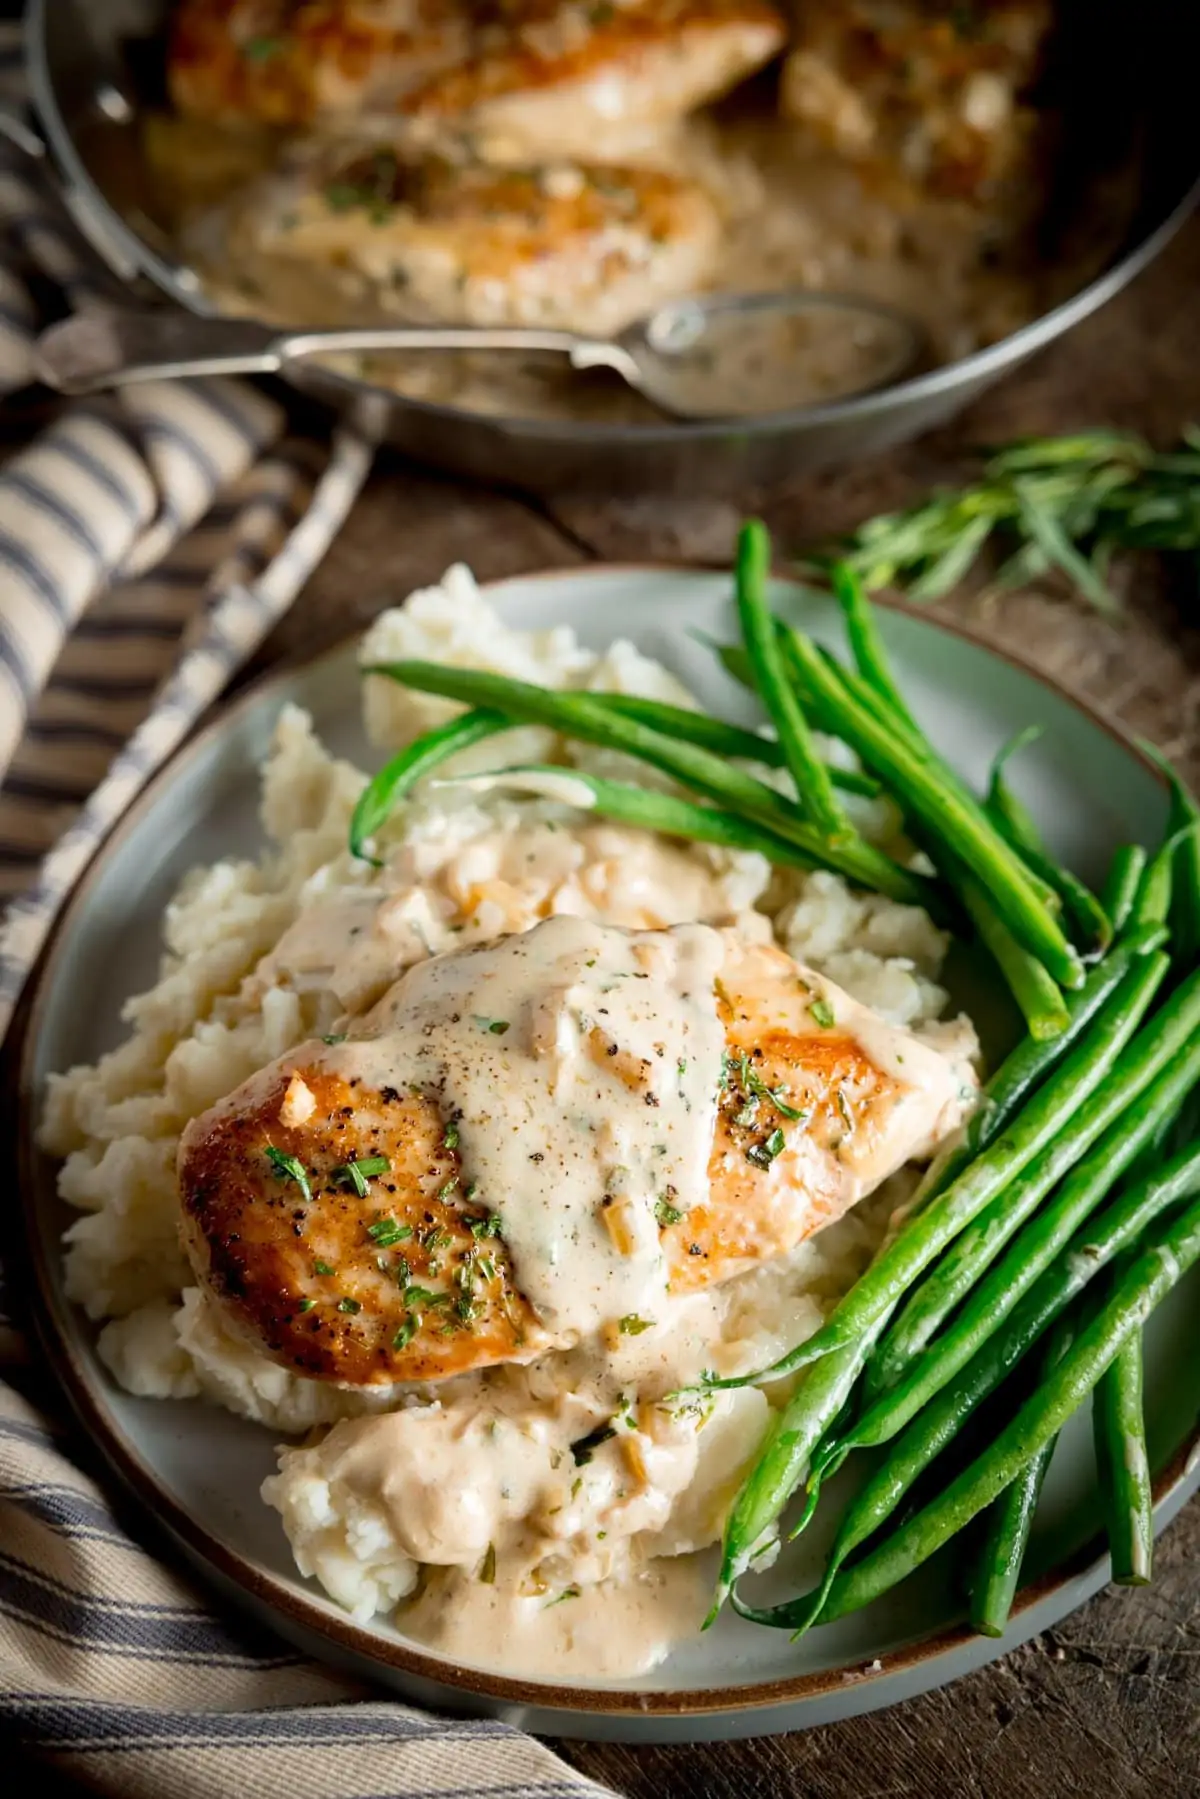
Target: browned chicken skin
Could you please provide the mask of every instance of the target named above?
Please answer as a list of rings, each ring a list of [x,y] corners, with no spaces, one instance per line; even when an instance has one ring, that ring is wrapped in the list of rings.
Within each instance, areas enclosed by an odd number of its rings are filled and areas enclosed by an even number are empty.
[[[507,1360],[528,1361],[553,1343],[521,1288],[503,1236],[503,1194],[494,1213],[479,1203],[460,1158],[458,1122],[428,1093],[367,1086],[357,1075],[338,1073],[339,1048],[307,1043],[268,1068],[187,1128],[179,1156],[185,1239],[198,1273],[232,1325],[273,1359],[304,1375],[359,1385],[442,1378]],[[942,1056],[880,1020],[770,946],[744,944],[728,933],[717,1007],[727,1046],[719,1085],[705,1196],[684,1212],[665,1191],[654,1208],[671,1293],[693,1292],[792,1249],[959,1121],[964,1097],[961,1077]],[[625,1063],[601,1030],[587,1051],[617,1081],[636,1087],[646,1070]],[[832,1023],[823,995],[837,996],[837,1023]]]
[[[326,119],[394,111],[404,95],[441,70],[451,68],[466,54],[469,35],[467,13],[459,0],[227,0],[180,0],[173,14],[167,76],[173,103],[186,116],[228,124],[260,123],[293,130]]]
[[[285,291],[288,276],[303,283],[323,282],[336,289],[343,304],[400,318],[470,324],[567,326],[609,335],[672,295],[703,285],[717,250],[720,226],[717,208],[700,185],[653,169],[564,165],[544,170],[454,165],[433,157],[413,164],[386,150],[358,151],[306,161],[295,173],[272,176],[247,189],[230,209],[227,241],[239,266],[270,275],[270,291]]]
[[[184,0],[175,16],[169,59],[170,90],[176,107],[187,115],[228,123],[265,123],[290,129],[323,125],[356,127],[418,117],[475,137],[501,130],[520,139],[523,155],[536,146],[550,155],[611,152],[595,135],[603,127],[619,155],[618,135],[681,117],[727,90],[783,47],[783,17],[766,0],[505,0],[486,6],[457,0],[209,0]]]
[[[516,1290],[506,1245],[492,1233],[490,1215],[463,1193],[459,1153],[437,1107],[422,1095],[369,1090],[312,1065],[300,1053],[288,1059],[249,1109],[228,1105],[209,1115],[203,1133],[190,1133],[181,1166],[187,1246],[215,1295],[270,1356],[304,1374],[356,1384],[440,1378],[469,1366],[525,1357],[545,1341],[530,1307]],[[303,1123],[286,1125],[285,1097],[294,1072],[300,1075],[316,1106]],[[388,1171],[365,1179],[362,1198],[346,1165],[386,1159]],[[290,1158],[304,1172],[304,1186],[285,1167]]]
[[[1023,101],[1042,69],[1054,18],[1052,0],[998,0],[963,5],[954,0],[841,0],[836,4],[798,6],[796,32],[781,78],[781,102],[784,113],[802,123],[819,143],[895,181],[897,175],[941,195],[978,201],[994,183],[1018,169],[1038,116]]]

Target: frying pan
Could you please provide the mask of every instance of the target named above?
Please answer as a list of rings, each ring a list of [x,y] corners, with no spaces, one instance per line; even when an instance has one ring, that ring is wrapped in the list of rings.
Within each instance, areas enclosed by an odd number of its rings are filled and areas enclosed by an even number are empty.
[[[1046,208],[1046,254],[1052,254],[1055,226],[1078,215],[1107,173],[1136,158],[1138,192],[1122,245],[1096,278],[1054,310],[976,354],[872,393],[795,413],[724,422],[619,425],[490,416],[401,396],[317,366],[299,366],[287,377],[294,386],[343,413],[362,410],[390,441],[415,458],[456,473],[545,493],[580,487],[593,493],[734,491],[772,486],[807,469],[866,457],[944,422],[1000,377],[1096,311],[1149,263],[1177,230],[1200,192],[1200,144],[1193,88],[1200,44],[1200,9],[1177,0],[1064,0],[1062,30],[1067,49],[1063,148]],[[122,283],[204,315],[217,309],[138,207],[138,110],[161,99],[161,36],[170,0],[29,0],[26,17],[28,77],[33,103],[72,215]]]

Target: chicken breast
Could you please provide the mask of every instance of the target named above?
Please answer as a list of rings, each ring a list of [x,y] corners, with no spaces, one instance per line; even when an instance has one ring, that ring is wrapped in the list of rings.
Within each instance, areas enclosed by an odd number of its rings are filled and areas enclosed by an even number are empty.
[[[174,11],[168,54],[168,85],[176,109],[190,117],[228,125],[254,123],[293,129],[323,121],[360,118],[365,114],[393,114],[406,94],[437,73],[454,67],[467,53],[469,37],[468,11],[462,0],[180,0]]]
[[[292,296],[293,311],[320,317],[314,295],[335,292],[339,312],[447,323],[548,325],[610,335],[663,301],[703,284],[717,256],[720,228],[717,208],[703,187],[679,176],[647,169],[569,165],[527,170],[452,165],[439,160],[410,165],[388,151],[312,159],[284,178],[271,177],[246,191],[233,207],[224,249],[236,267],[255,275],[263,292]]]
[[[780,13],[766,0],[605,0],[599,4],[568,0],[501,0],[493,15],[476,28],[467,60],[434,77],[404,102],[405,115],[424,133],[469,138],[476,156],[504,161],[563,155],[608,159],[641,152],[672,124],[730,89],[780,51],[787,33]]]
[[[358,1386],[437,1379],[502,1362],[520,1362],[599,1333],[638,1331],[679,1297],[790,1251],[959,1124],[974,1095],[973,1077],[936,1050],[878,1017],[777,949],[702,925],[633,933],[578,918],[558,917],[495,944],[432,958],[412,969],[345,1036],[300,1045],[187,1127],[178,1157],[184,1240],[198,1275],[232,1327],[276,1362],[304,1375]]]
[[[1018,167],[1036,126],[1037,114],[1021,101],[1040,73],[1054,20],[1052,0],[995,0],[989,4],[961,4],[947,0],[838,0],[835,4],[800,6],[796,34],[782,74],[782,110],[837,154],[896,173],[937,193],[976,201]]]
[[[784,20],[768,0],[498,0],[482,5],[466,0],[183,0],[175,18],[169,54],[169,85],[176,108],[190,116],[230,123],[255,121],[284,127],[395,128],[398,118],[419,121],[427,136],[470,139],[474,155],[498,154],[503,160],[548,156],[619,157],[654,131],[721,94],[778,52],[785,38]]]

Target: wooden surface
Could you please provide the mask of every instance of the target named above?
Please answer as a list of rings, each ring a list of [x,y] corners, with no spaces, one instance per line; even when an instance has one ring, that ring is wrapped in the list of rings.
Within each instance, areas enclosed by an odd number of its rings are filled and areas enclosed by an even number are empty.
[[[467,561],[481,579],[593,559],[666,560],[724,558],[743,510],[762,509],[784,552],[966,473],[964,446],[1097,424],[1137,429],[1166,444],[1200,411],[1200,219],[1156,266],[1105,312],[976,406],[958,425],[866,466],[798,481],[790,491],[693,503],[573,501],[552,505],[463,486],[385,460],[336,548],[261,660],[307,651],[348,632],[455,560]],[[1154,1588],[1139,1592],[1107,1591],[1058,1629],[950,1688],[886,1712],[804,1734],[725,1745],[667,1748],[564,1744],[568,1759],[635,1799],[792,1799],[1053,1799],[1078,1792],[1092,1799],[1163,1799],[1200,1794],[1200,1503],[1193,1503],[1161,1542]],[[1109,625],[1084,605],[1050,592],[951,600],[947,608],[1155,739],[1200,777],[1200,589],[1166,594],[1155,569],[1129,571],[1124,623]]]

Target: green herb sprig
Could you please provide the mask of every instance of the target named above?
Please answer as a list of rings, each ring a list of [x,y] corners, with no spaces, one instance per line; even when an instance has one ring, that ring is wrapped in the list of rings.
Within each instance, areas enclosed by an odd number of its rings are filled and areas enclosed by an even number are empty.
[[[1200,551],[1200,426],[1189,425],[1177,450],[1160,454],[1140,437],[1108,430],[1022,440],[986,454],[979,481],[956,491],[942,491],[907,509],[874,517],[852,534],[838,550],[870,591],[898,585],[917,601],[941,597],[963,579],[992,538],[1009,553],[996,578],[1000,585],[1016,586],[1058,570],[1101,611],[1114,615],[1119,605],[1107,579],[1113,555],[1120,550],[1149,550],[1195,557]]]

